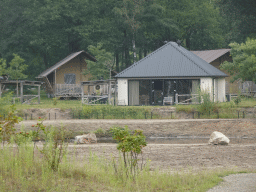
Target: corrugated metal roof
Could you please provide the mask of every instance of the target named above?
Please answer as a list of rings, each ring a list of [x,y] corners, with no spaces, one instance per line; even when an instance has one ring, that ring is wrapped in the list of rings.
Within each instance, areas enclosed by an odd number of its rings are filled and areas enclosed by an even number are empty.
[[[76,52],[69,55],[51,67],[47,69],[39,75],[38,76],[37,78],[41,78],[46,76],[48,75],[55,70],[66,63],[71,60],[77,56],[81,54],[85,54],[85,56],[89,59],[93,61],[96,61],[96,59],[86,52],[84,51],[78,51],[80,52]]]
[[[210,63],[215,60],[217,59],[228,52],[230,52],[231,49],[220,49],[216,50],[212,50],[196,51],[190,51],[195,54],[207,62]]]
[[[226,77],[227,75],[221,71],[211,65],[196,55],[174,42],[170,42],[155,51],[139,61],[135,63],[115,76],[115,77],[120,78],[140,78],[169,77],[212,77],[219,76]]]

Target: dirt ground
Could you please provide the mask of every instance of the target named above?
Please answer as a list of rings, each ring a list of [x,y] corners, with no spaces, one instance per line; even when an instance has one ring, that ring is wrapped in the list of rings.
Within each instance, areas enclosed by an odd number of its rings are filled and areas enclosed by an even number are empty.
[[[96,131],[100,128],[106,131],[110,129],[111,127],[116,126],[124,127],[126,124],[130,130],[141,129],[147,137],[167,137],[190,136],[196,136],[209,137],[213,131],[218,131],[224,134],[229,137],[235,137],[239,138],[246,137],[251,137],[256,138],[256,120],[252,119],[186,119],[178,120],[174,119],[150,120],[133,120],[121,119],[115,120],[97,119],[89,120],[47,120],[43,123],[48,126],[52,125],[55,126],[60,126],[62,125],[77,134],[92,132]],[[32,125],[36,124],[36,121],[24,121],[15,127],[19,130],[22,124],[27,130],[32,129]]]
[[[149,144],[144,148],[143,153],[144,160],[148,159],[149,161],[151,170],[157,169],[162,170],[173,172],[181,170],[189,170],[198,171],[211,169],[223,169],[246,170],[256,170],[256,143],[248,144],[231,144],[227,146],[209,145],[205,143],[203,144]],[[96,154],[104,159],[111,159],[113,156],[116,160],[119,156],[119,154],[116,148],[116,144],[102,144],[81,145],[75,146],[70,144],[69,149],[70,155],[75,155],[75,157],[82,161],[83,161],[89,157],[91,151]]]
[[[169,171],[193,169],[193,170],[230,168],[240,170],[248,169],[251,170],[256,170],[256,120],[248,119],[234,119],[230,120],[218,119],[204,120],[206,119],[194,120],[189,120],[52,120],[43,122],[46,125],[52,125],[59,126],[62,124],[76,133],[80,133],[94,131],[100,128],[107,131],[110,127],[127,125],[131,129],[141,129],[147,137],[168,137],[172,137],[164,144],[158,144],[162,142],[149,143],[145,148],[143,154],[145,159],[149,160],[151,169],[155,169],[158,167],[162,170],[171,170]],[[118,159],[118,152],[116,148],[116,144],[106,143],[97,143],[99,144],[81,145],[76,145],[70,144],[69,149],[71,155],[75,155],[78,159],[85,160],[89,155],[91,151],[104,159],[108,159],[112,156]],[[230,138],[230,144],[227,146],[208,145],[207,142],[210,135],[213,131],[219,131]],[[17,126],[18,130],[22,123],[26,130],[31,129],[31,125],[36,124],[36,121],[24,121]],[[196,139],[182,140],[181,137],[200,137]],[[204,140],[199,138],[204,136]]]

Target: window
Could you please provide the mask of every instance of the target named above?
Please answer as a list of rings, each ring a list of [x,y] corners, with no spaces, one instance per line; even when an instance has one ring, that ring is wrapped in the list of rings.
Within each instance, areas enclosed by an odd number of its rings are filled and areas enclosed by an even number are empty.
[[[67,74],[64,74],[64,80],[65,84],[76,84],[76,75],[71,73]]]

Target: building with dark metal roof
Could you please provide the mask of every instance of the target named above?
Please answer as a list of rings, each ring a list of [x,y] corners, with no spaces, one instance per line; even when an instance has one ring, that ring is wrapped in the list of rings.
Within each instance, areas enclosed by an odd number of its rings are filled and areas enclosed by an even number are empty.
[[[115,77],[120,78],[135,78],[148,77],[152,78],[165,77],[226,77],[227,75],[221,71],[217,69],[196,55],[174,42],[170,42],[158,49],[139,61],[135,63],[115,76]]]
[[[196,94],[199,87],[203,91],[207,91],[210,95],[212,100],[219,101],[225,101],[225,79],[228,75],[213,66],[198,56],[174,42],[169,42],[139,61],[135,63],[115,76],[118,81],[118,101],[120,105],[164,105],[168,99],[176,103],[181,103],[178,101],[187,101],[192,102],[196,100],[191,98],[191,94]],[[179,99],[179,96],[183,97],[183,99]]]

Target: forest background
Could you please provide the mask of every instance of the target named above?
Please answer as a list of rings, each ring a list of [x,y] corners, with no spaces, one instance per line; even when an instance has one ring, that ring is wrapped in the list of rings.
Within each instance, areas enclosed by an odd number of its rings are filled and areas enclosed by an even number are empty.
[[[242,43],[248,38],[256,38],[256,1],[252,0],[136,0],[44,0],[21,0],[17,1],[9,0],[0,0],[0,58],[6,59],[7,66],[16,54],[25,60],[27,67],[25,70],[26,78],[32,80],[40,73],[68,55],[73,52],[84,50],[88,52],[97,58],[103,55],[108,60],[106,67],[110,67],[117,72],[121,71],[163,45],[167,42],[181,40],[181,45],[190,50],[202,50],[227,48],[230,43]]]

